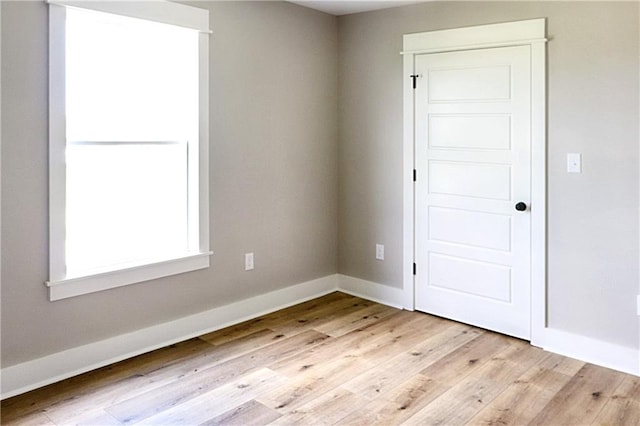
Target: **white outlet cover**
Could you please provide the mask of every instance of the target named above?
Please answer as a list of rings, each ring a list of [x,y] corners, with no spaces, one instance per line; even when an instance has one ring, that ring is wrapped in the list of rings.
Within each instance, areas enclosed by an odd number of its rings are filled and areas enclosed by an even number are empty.
[[[376,259],[379,260],[384,260],[384,245],[380,244],[376,244]]]
[[[254,269],[254,254],[252,253],[246,253],[245,256],[245,271],[252,270]]]
[[[567,172],[570,173],[581,173],[581,154],[579,153],[568,153],[567,156]]]

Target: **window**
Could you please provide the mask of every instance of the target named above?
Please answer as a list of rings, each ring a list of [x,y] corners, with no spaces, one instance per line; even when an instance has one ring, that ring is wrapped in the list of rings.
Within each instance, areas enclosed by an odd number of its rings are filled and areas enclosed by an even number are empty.
[[[163,1],[135,3],[62,1],[50,3],[50,279],[47,283],[51,301],[208,267],[209,263],[208,218],[208,11]]]

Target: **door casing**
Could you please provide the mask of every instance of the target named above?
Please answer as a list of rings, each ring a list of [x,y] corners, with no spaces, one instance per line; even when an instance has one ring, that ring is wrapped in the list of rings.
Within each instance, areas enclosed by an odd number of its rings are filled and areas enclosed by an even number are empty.
[[[415,281],[414,268],[416,257],[415,214],[416,208],[414,175],[415,165],[415,105],[413,83],[420,84],[420,76],[415,77],[415,57],[420,54],[482,49],[486,48],[527,45],[531,47],[531,344],[539,346],[544,339],[544,331],[547,326],[546,303],[546,37],[546,20],[542,18],[529,20],[410,34],[403,35],[403,107],[404,113],[403,130],[403,288],[405,309],[411,310],[415,308]]]

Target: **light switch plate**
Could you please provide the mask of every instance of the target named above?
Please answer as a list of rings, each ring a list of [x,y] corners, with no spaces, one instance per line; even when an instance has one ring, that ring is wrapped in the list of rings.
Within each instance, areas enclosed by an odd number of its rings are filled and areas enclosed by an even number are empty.
[[[581,154],[577,153],[568,153],[567,156],[567,172],[570,173],[581,173]]]
[[[253,270],[254,268],[254,254],[252,253],[246,253],[245,256],[245,271]]]

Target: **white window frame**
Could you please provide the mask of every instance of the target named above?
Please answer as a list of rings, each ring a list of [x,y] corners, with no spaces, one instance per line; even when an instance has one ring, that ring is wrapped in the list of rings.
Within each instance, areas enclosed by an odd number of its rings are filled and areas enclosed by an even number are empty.
[[[45,284],[49,290],[49,297],[51,301],[77,296],[209,267],[211,253],[209,246],[209,122],[209,70],[209,14],[207,10],[161,0],[138,2],[49,0],[49,186],[50,272],[49,280]],[[197,197],[198,250],[177,258],[80,277],[67,277],[65,264],[66,214],[66,169],[65,158],[66,138],[65,105],[65,21],[67,6],[110,13],[189,28],[199,32],[199,137],[197,154],[198,174],[198,188],[190,188],[189,197]]]

